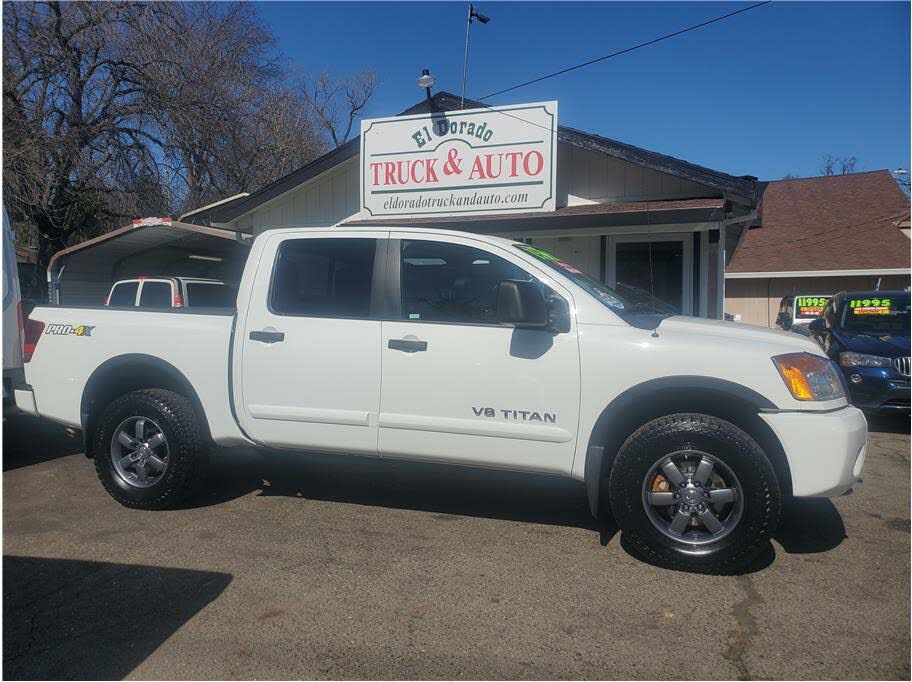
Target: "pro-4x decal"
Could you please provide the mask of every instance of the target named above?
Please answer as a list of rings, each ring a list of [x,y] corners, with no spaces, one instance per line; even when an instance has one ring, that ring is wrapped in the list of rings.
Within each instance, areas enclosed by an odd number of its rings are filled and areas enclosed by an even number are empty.
[[[45,334],[62,335],[73,335],[81,337],[87,337],[91,336],[91,332],[95,329],[95,326],[81,325],[76,326],[72,325],[56,324],[49,324],[46,329]]]

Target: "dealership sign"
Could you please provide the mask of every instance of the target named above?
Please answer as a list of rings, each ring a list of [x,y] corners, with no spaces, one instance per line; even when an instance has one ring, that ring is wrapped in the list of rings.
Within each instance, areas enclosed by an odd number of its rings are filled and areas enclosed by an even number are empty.
[[[533,211],[553,211],[555,207],[557,135],[557,101],[366,120],[361,123],[361,208],[363,217],[405,217],[517,213]]]

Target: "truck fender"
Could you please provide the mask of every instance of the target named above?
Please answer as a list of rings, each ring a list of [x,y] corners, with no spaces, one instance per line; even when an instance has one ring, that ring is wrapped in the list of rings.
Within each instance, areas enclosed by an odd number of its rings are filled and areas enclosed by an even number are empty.
[[[762,410],[777,409],[776,405],[763,395],[741,384],[712,377],[683,375],[658,378],[635,385],[617,396],[605,407],[595,424],[588,443],[584,468],[584,476],[590,512],[598,519],[603,480],[609,471],[615,455],[628,436],[641,425],[664,414],[677,412],[706,410],[708,405],[718,404],[725,417],[735,413],[755,416]]]
[[[91,446],[92,434],[100,406],[95,404],[99,399],[105,401],[133,390],[148,388],[162,388],[172,390],[185,396],[191,403],[200,421],[200,425],[208,438],[208,423],[204,409],[198,395],[190,382],[181,371],[166,361],[151,355],[134,353],[116,356],[105,361],[94,370],[85,384],[81,401],[80,420],[86,457],[92,457]]]

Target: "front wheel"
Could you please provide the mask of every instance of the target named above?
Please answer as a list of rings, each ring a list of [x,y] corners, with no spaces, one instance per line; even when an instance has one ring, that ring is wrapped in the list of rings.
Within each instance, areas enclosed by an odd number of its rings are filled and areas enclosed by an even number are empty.
[[[112,497],[124,506],[141,509],[162,509],[174,506],[191,490],[199,477],[204,451],[198,420],[189,400],[175,392],[159,389],[146,389],[125,394],[111,402],[103,412],[94,436],[94,456],[96,471],[104,487]]]
[[[730,573],[744,568],[765,548],[778,523],[780,512],[780,493],[777,476],[768,458],[753,438],[730,422],[702,414],[673,414],[656,419],[642,426],[624,442],[614,462],[609,479],[609,492],[612,511],[629,546],[645,560],[670,568],[710,573]]]

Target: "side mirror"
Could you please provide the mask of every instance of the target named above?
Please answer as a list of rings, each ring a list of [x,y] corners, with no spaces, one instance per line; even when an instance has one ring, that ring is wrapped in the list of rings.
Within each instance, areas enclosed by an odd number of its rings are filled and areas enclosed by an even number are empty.
[[[780,312],[777,316],[776,323],[783,329],[788,330],[791,326],[791,316],[786,312]]]
[[[534,282],[515,280],[504,280],[499,285],[497,295],[497,317],[499,322],[523,328],[547,328],[549,323],[547,305],[540,286]]]
[[[825,318],[819,317],[811,321],[808,326],[809,331],[813,333],[825,333],[830,332],[826,322]]]
[[[555,294],[548,297],[546,302],[548,318],[548,327],[553,331],[559,333],[568,333],[571,329],[571,320],[570,307],[566,300]]]

